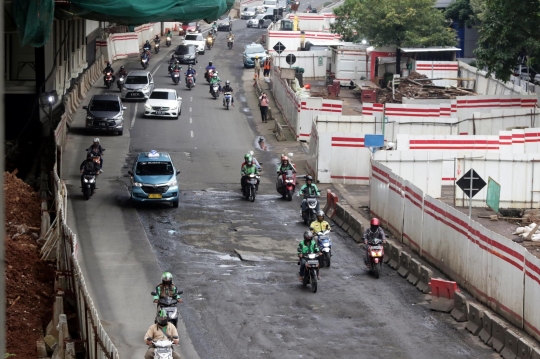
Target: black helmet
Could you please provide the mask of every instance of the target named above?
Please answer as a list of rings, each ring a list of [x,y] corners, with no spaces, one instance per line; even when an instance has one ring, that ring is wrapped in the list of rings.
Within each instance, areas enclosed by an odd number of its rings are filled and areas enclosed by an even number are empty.
[[[121,66],[120,69],[123,70],[126,68],[123,66]]]
[[[87,153],[87,159],[91,159],[93,157],[91,153]]]
[[[225,83],[227,86],[230,85],[230,81],[228,79]]]
[[[111,66],[110,62],[108,61],[107,60],[106,65],[107,67]]]
[[[310,175],[306,175],[305,179],[307,183],[307,181],[313,181],[313,177]]]
[[[168,323],[168,317],[166,311],[162,310],[161,309],[156,317],[156,323],[160,326],[166,326]]]
[[[212,61],[210,61],[208,66],[212,66]]]
[[[313,235],[311,231],[305,231],[304,234],[304,240],[307,241],[311,241],[313,237]]]

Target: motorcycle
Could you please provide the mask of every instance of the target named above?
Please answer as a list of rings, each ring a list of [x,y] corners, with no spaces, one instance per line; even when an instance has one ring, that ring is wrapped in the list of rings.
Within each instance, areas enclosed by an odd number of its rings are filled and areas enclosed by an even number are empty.
[[[219,85],[218,83],[214,83],[213,85],[212,83],[211,94],[215,100],[216,99],[219,97]]]
[[[186,86],[191,92],[191,90],[194,86],[193,74],[188,74],[186,78]]]
[[[166,39],[166,46],[169,47],[171,46],[171,38],[169,35]]]
[[[206,43],[208,51],[209,50],[213,47],[214,42],[214,38],[211,36],[210,36],[206,38]]]
[[[83,187],[82,191],[85,198],[87,200],[94,194],[96,182],[96,175],[94,174],[85,174],[83,178]]]
[[[108,71],[105,75],[105,84],[107,88],[108,89],[109,89],[112,83],[112,72]]]
[[[232,96],[231,92],[225,92],[224,94],[224,98],[226,106],[226,109],[229,110],[229,108],[231,101]]]
[[[243,192],[244,197],[252,202],[254,202],[255,201],[256,193],[258,189],[257,183],[260,176],[251,173],[245,181],[245,184]]]
[[[281,182],[279,177],[277,178],[276,187],[277,190],[282,196],[284,199],[286,197],[288,201],[291,201],[295,191],[296,181],[296,175],[293,170],[288,170],[284,172],[286,173],[281,174]]]
[[[174,70],[172,75],[173,81],[174,84],[177,85],[178,85],[178,84],[180,80],[180,70],[176,69],[177,70]]]
[[[209,83],[210,83],[212,76],[214,72],[214,70],[209,69],[205,74],[205,78],[208,84]]]
[[[117,86],[120,91],[121,91],[124,85],[125,80],[125,76],[123,75],[121,75],[117,81]]]
[[[177,309],[178,300],[171,297],[166,297],[158,299],[157,308],[158,314],[162,310],[166,311],[169,322],[173,323],[176,328],[178,320],[178,307]],[[158,294],[153,290],[150,295],[156,296]],[[178,291],[178,295],[182,295],[183,291]]]
[[[155,53],[158,54],[160,49],[160,43],[156,43],[155,46]]]
[[[228,48],[231,49],[233,48],[233,43],[235,41],[230,38],[228,38]]]
[[[329,235],[330,230],[325,230],[324,232],[320,232],[315,235],[318,237],[318,243],[321,254],[319,258],[319,263],[321,268],[327,266],[325,267],[330,267],[331,263],[331,258],[332,254],[331,250],[332,246],[332,241]]]
[[[173,341],[169,340],[164,340],[152,341],[152,339],[153,338],[148,337],[147,340],[152,342],[153,347],[155,348],[154,354],[154,358],[157,359],[173,359],[173,354],[172,356],[173,351],[172,344],[173,346]],[[172,338],[177,339],[177,336]]]
[[[307,207],[305,211],[302,211],[302,218],[305,224],[311,223],[315,220],[316,216],[316,210],[318,206],[318,201],[316,197],[318,196],[315,196],[305,195],[304,198],[304,202],[305,200],[307,204],[306,208]]]
[[[141,57],[141,64],[144,70],[145,69],[148,67],[148,58],[143,57],[142,59]]]
[[[319,265],[318,254],[314,253],[309,253],[311,254],[307,254],[307,260],[305,266],[304,274],[302,282],[302,286],[305,287],[309,284],[311,284],[311,289],[313,293],[317,293],[317,273],[319,269]],[[298,265],[302,264],[299,260]]]
[[[382,269],[382,265],[384,254],[384,248],[382,244],[382,239],[376,238],[370,241],[367,246],[368,260],[367,266],[374,274],[377,279],[379,278]]]

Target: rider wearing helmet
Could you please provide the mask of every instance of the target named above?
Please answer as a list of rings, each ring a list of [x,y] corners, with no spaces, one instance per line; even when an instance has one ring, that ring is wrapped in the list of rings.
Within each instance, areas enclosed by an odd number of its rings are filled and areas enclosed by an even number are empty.
[[[155,359],[155,349],[152,345],[152,341],[167,340],[172,340],[174,344],[178,345],[179,341],[178,333],[177,329],[173,324],[168,322],[168,318],[167,313],[163,310],[161,310],[156,317],[155,324],[152,324],[147,331],[144,338],[146,345],[150,345],[145,355],[145,359]],[[173,350],[172,353],[172,357],[175,359],[181,359],[181,356]]]
[[[246,153],[245,159],[245,163],[242,167],[241,172],[241,181],[242,191],[244,190],[247,177],[248,176],[252,174],[257,175],[259,174],[257,167],[253,162],[252,157],[251,155],[247,154]],[[258,186],[260,182],[258,178],[257,181],[256,190],[258,190]]]
[[[159,298],[163,298],[170,297],[174,299],[177,299],[179,303],[182,303],[183,301],[178,294],[177,288],[173,282],[173,275],[169,272],[164,272],[161,278],[162,282],[157,286],[155,291],[157,295],[153,297],[154,303],[158,303]]]
[[[127,76],[127,71],[126,71],[124,66],[121,66],[118,72],[117,71],[118,76]]]
[[[231,86],[230,85],[230,81],[228,80],[225,82],[225,86],[220,90],[224,93],[229,92],[231,95],[231,103],[233,107],[234,105],[234,97],[232,96],[233,90]],[[223,97],[223,106],[225,106],[225,97]]]
[[[328,222],[324,220],[324,212],[320,209],[317,213],[317,219],[310,224],[310,228],[314,234],[318,234],[317,233],[326,231],[331,229],[329,224]]]
[[[220,84],[219,84],[221,81],[219,77],[218,76],[218,72],[216,71],[214,71],[210,80],[210,94],[212,91],[212,86],[217,83],[218,85],[218,92],[222,91],[220,90],[222,89]]]
[[[105,69],[103,70],[103,74],[106,75],[109,71],[112,75],[112,82],[114,83],[116,77],[114,75],[114,69],[112,67],[110,62],[108,61],[107,60]],[[105,80],[106,76],[104,76],[104,85],[106,85]]]
[[[216,67],[214,67],[212,62],[210,61],[208,65],[205,69],[206,71],[204,76],[207,81],[211,81],[210,80],[208,77],[210,73],[216,70]]]
[[[100,144],[100,139],[98,138],[94,138],[93,140],[93,144],[87,149],[85,150],[93,156],[99,156],[100,158],[100,172],[104,172],[102,171],[103,163],[103,154],[105,150]]]
[[[196,72],[193,68],[191,64],[187,66],[189,67],[188,68],[185,74],[186,78],[186,83],[187,85],[187,81],[188,75],[192,75],[193,81],[194,86],[196,83]]]
[[[174,72],[177,71],[180,73],[182,69],[178,60],[179,59],[175,59],[175,60],[172,66],[171,67],[171,77],[173,80],[174,82]],[[180,77],[179,80],[180,82]]]
[[[300,188],[299,195],[300,196],[320,196],[320,192],[315,184],[313,184],[313,180],[312,176],[308,175],[305,177],[306,183]],[[301,205],[302,211],[303,213],[307,208],[307,203],[306,198],[304,198]],[[317,205],[316,212],[319,212],[320,208],[317,200]]]
[[[143,50],[146,51],[150,51],[151,49],[151,45],[149,41],[150,40],[146,40],[145,44],[143,46]]]
[[[227,38],[228,42],[233,42],[235,38],[235,36],[232,31],[233,30],[230,30],[228,35]]]
[[[289,158],[286,156],[282,156],[281,158],[281,162],[277,169],[277,172],[278,176],[284,173],[288,170],[292,170],[295,174],[296,172],[296,171],[293,165],[289,162]]]
[[[380,222],[378,218],[372,218],[370,224],[370,228],[366,229],[363,236],[363,239],[366,251],[365,260],[366,265],[368,261],[368,247],[367,245],[372,243],[373,239],[377,238],[381,239],[386,244],[386,238],[385,234],[383,230],[380,226]]]
[[[309,230],[304,232],[303,240],[299,244],[297,249],[297,253],[300,260],[300,268],[299,279],[302,283],[305,269],[305,265],[307,260],[306,254],[319,253],[319,248],[316,242],[317,241],[313,241],[313,234]],[[318,271],[317,272],[318,280],[320,278]]]

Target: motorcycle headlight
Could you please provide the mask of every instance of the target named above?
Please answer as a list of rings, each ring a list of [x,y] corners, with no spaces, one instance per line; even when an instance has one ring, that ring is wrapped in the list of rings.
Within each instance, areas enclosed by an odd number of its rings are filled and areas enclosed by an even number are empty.
[[[143,184],[138,182],[134,182],[133,185],[135,187],[142,187],[143,185]]]
[[[323,243],[324,248],[325,247],[329,247],[331,245],[328,243]]]
[[[177,184],[177,180],[175,179],[173,179],[169,181],[164,185],[171,187],[172,186],[176,186]]]
[[[167,37],[167,41],[171,41],[171,37]]]

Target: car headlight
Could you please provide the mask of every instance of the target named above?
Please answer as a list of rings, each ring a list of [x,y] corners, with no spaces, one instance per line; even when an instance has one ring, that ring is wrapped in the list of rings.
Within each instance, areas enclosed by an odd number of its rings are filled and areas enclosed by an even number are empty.
[[[134,182],[133,185],[135,187],[142,187],[143,185],[143,184],[138,182]]]
[[[144,106],[146,110],[151,110],[152,108],[150,105],[146,104],[144,105],[146,106]]]
[[[176,186],[177,184],[177,180],[175,179],[173,179],[164,184],[167,186]]]
[[[170,107],[170,110],[174,111],[178,110],[178,106],[173,106],[175,107]]]
[[[115,116],[114,115],[113,120],[121,120],[122,118],[122,114],[119,114]]]
[[[86,119],[88,120],[92,120],[95,118],[92,116],[87,116]]]

